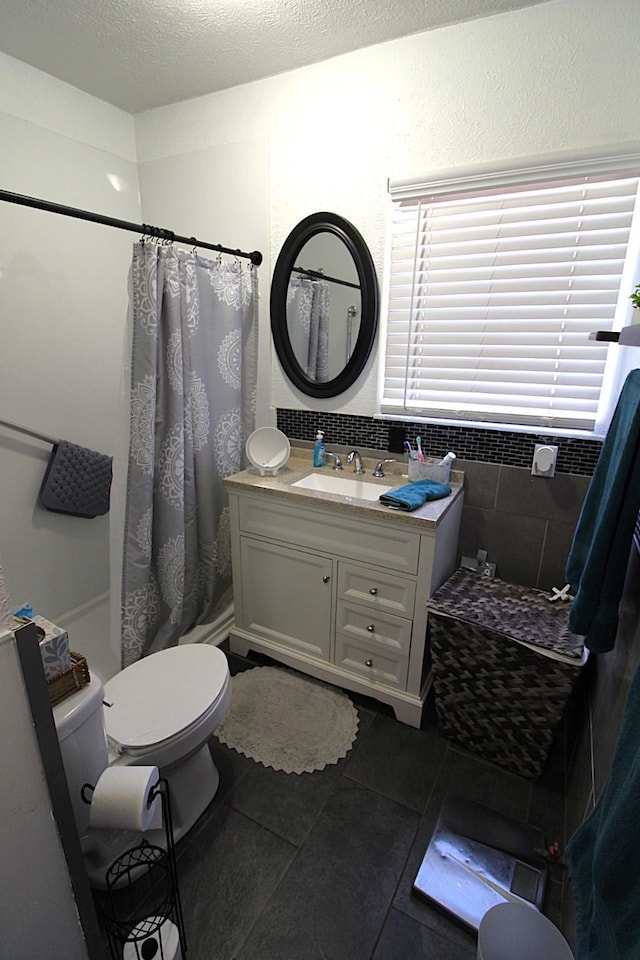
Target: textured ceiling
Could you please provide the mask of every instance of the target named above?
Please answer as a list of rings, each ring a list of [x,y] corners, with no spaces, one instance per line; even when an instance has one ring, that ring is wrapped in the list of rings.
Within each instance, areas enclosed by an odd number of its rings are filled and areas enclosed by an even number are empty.
[[[449,24],[487,16],[540,3],[546,0],[0,0],[0,50],[125,110],[132,113],[202,95],[306,65],[384,41]]]

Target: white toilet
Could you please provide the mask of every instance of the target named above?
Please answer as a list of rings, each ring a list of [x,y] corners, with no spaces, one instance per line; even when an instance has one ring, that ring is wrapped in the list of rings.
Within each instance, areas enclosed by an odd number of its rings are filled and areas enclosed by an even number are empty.
[[[191,827],[212,800],[218,787],[219,777],[207,743],[213,731],[226,715],[231,699],[231,682],[226,656],[218,648],[205,644],[185,644],[153,654],[131,665],[104,684],[94,674],[87,686],[54,706],[53,712],[70,793],[88,873],[92,885],[104,889],[106,869],[119,855],[141,839],[128,831],[90,829],[89,808],[80,793],[86,783],[94,785],[108,764],[157,766],[169,785],[174,841],[178,841]],[[151,843],[163,844],[165,834],[162,830],[144,834]]]

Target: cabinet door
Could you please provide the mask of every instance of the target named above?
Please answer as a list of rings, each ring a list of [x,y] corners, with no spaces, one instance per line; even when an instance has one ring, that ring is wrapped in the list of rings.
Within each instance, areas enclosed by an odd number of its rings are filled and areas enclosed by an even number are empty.
[[[241,626],[246,630],[277,643],[325,661],[330,660],[333,561],[329,558],[307,553],[277,544],[241,537],[240,542],[241,561],[243,584],[242,621]]]

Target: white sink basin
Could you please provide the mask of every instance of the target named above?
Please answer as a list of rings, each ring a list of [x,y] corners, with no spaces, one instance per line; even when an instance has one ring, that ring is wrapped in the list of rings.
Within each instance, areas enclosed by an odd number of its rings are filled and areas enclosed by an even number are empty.
[[[372,501],[378,500],[380,495],[393,488],[391,485],[380,484],[364,480],[357,476],[340,476],[311,473],[292,484],[292,486],[346,497]]]

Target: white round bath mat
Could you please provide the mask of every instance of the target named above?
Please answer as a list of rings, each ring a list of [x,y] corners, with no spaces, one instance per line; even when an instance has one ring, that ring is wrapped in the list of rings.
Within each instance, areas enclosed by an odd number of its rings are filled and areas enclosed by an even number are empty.
[[[320,770],[344,757],[354,742],[359,722],[357,712],[350,699],[343,693],[321,682],[281,669],[270,667],[256,667],[237,674],[232,680],[231,706],[224,720],[215,731],[217,739],[242,754],[273,769],[298,774]]]

